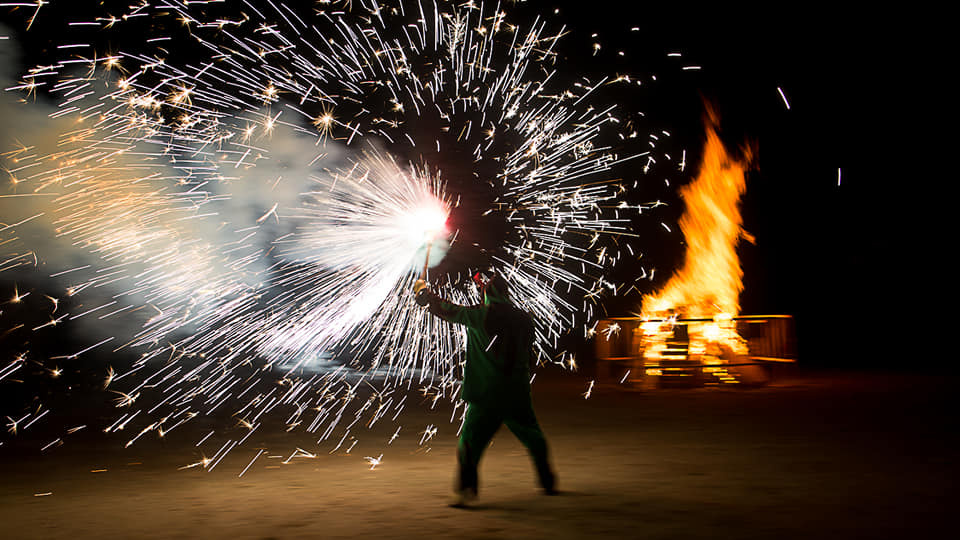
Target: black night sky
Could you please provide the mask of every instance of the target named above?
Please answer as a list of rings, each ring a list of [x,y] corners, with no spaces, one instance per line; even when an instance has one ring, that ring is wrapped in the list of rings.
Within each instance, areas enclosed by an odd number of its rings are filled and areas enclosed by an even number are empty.
[[[891,22],[881,15],[841,12],[826,6],[769,7],[713,5],[707,8],[679,3],[625,7],[623,2],[553,2],[526,2],[509,7],[519,23],[539,14],[555,26],[567,25],[558,63],[561,76],[627,72],[658,76],[644,90],[645,101],[637,107],[651,125],[671,130],[675,145],[688,151],[687,175],[677,175],[670,191],[658,186],[633,196],[668,200],[675,188],[693,176],[702,139],[703,106],[707,101],[720,112],[722,138],[732,150],[748,142],[758,150],[742,206],[746,230],[756,237],[756,245],[741,243],[739,250],[745,273],[742,313],[786,313],[796,316],[801,363],[823,366],[903,365],[882,340],[853,338],[878,333],[874,318],[891,310],[891,290],[905,288],[894,276],[911,265],[915,244],[908,239],[909,220],[902,209],[910,205],[891,189],[903,181],[899,169],[904,151],[908,120],[900,103],[916,93],[912,79],[927,68],[922,58],[906,61],[904,44],[883,29]],[[101,2],[72,2],[70,6],[41,11],[30,32],[23,30],[31,10],[7,10],[3,16],[13,35],[30,52],[23,65],[33,65],[51,57],[50,37],[67,29],[66,23]],[[675,222],[681,208],[675,204],[637,233],[646,236],[641,246],[659,271],[649,289],[659,288],[682,259],[682,244],[663,234],[658,221]],[[636,308],[638,296],[611,299],[605,306],[611,315],[626,315]],[[614,274],[628,278],[637,271],[626,264]],[[697,71],[681,71],[680,66],[701,66]],[[791,107],[786,106],[777,88],[782,89]],[[172,49],[171,55],[191,53]],[[596,55],[592,43],[602,45]]]

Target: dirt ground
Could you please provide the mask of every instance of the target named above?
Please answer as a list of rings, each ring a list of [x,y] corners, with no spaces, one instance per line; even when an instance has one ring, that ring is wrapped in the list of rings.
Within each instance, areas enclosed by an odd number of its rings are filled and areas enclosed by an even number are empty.
[[[535,385],[535,402],[554,457],[562,495],[548,498],[536,491],[532,466],[518,442],[502,427],[482,462],[480,499],[468,510],[449,507],[455,462],[456,426],[449,423],[450,407],[409,406],[397,423],[355,430],[356,447],[329,454],[332,444],[296,432],[256,433],[209,472],[199,467],[178,469],[217,449],[220,444],[195,445],[209,428],[201,423],[161,440],[152,435],[123,450],[130,433],[121,437],[91,429],[87,437],[39,453],[0,447],[0,538],[252,538],[678,538],[917,538],[946,529],[948,512],[955,513],[958,429],[950,406],[957,378],[896,374],[796,374],[764,388],[630,391],[619,385],[598,385],[587,400],[582,397],[590,378],[580,375],[542,377]],[[286,460],[297,446],[319,455]],[[432,440],[418,444],[429,424],[439,429]],[[383,453],[382,462],[372,471],[366,458]],[[241,477],[240,473],[262,448],[264,452]],[[395,442],[385,444],[398,426],[403,426]]]

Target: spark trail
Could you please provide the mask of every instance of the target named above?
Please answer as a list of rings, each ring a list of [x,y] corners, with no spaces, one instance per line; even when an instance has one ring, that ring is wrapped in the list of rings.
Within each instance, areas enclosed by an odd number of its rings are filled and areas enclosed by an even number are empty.
[[[405,406],[390,393],[415,383],[436,398],[455,399],[463,332],[433,320],[412,304],[409,291],[424,257],[424,219],[433,229],[459,210],[469,182],[454,190],[440,180],[443,154],[457,150],[474,159],[477,186],[494,191],[483,214],[499,216],[509,230],[503,243],[488,249],[486,262],[512,282],[519,303],[536,316],[538,359],[549,362],[560,336],[580,325],[590,326],[598,297],[617,288],[604,275],[622,255],[618,248],[632,236],[631,218],[650,205],[626,204],[616,168],[643,155],[648,168],[654,157],[626,143],[637,137],[615,108],[595,98],[608,85],[632,85],[630,77],[580,78],[566,87],[557,81],[557,49],[565,32],[537,18],[525,29],[510,23],[501,5],[437,1],[377,2],[362,0],[302,10],[289,3],[244,1],[229,4],[169,0],[125,6],[122,17],[104,12],[70,24],[111,32],[128,25],[151,32],[146,44],[107,54],[86,43],[64,43],[71,57],[29,69],[8,92],[48,92],[60,101],[49,117],[58,134],[54,142],[23,145],[4,154],[12,188],[4,197],[28,197],[51,236],[82,255],[84,263],[56,269],[57,279],[70,281],[65,297],[109,289],[109,299],[57,317],[104,324],[120,319],[136,328],[97,345],[97,351],[136,351],[137,361],[107,377],[126,408],[138,407],[135,397],[148,392],[155,400],[125,415],[105,431],[120,431],[143,411],[135,440],[153,429],[165,434],[196,416],[227,407],[253,433],[270,414],[285,417],[287,424],[343,442],[363,414],[372,422]],[[457,272],[447,272],[432,280],[443,295],[461,303],[479,298]],[[29,247],[0,256],[0,270],[26,266],[32,253]],[[458,229],[437,240],[431,263],[456,241]],[[26,224],[0,225],[11,247]],[[244,439],[227,441],[208,463],[215,464]],[[365,401],[358,397],[366,385],[375,390]],[[3,378],[18,368],[12,362],[3,368]],[[421,165],[399,165],[397,155]]]

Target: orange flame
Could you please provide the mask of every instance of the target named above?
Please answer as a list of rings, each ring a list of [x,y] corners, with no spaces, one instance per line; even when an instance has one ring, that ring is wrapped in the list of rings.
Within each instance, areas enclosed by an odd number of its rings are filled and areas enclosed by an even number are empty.
[[[743,274],[736,252],[736,246],[740,238],[754,241],[743,229],[739,205],[741,195],[745,192],[745,168],[753,156],[747,148],[743,161],[736,160],[727,153],[716,132],[717,117],[708,109],[707,114],[706,139],[701,166],[696,179],[680,191],[687,208],[679,222],[688,246],[683,265],[671,278],[660,292],[643,297],[642,317],[645,321],[638,329],[641,336],[646,375],[660,376],[687,372],[678,362],[693,360],[702,366],[702,373],[711,375],[716,383],[739,383],[740,367],[731,372],[724,366],[749,353],[748,344],[737,332],[735,318],[739,313],[739,295],[743,288],[742,279]],[[678,339],[674,328],[678,317],[698,320],[685,322],[687,339]]]
[[[728,154],[716,132],[717,118],[713,111],[707,110],[706,141],[698,177],[680,191],[687,208],[679,223],[688,246],[683,266],[675,273],[659,293],[644,296],[641,315],[645,318],[676,315],[689,318],[736,317],[739,312],[739,295],[743,288],[742,279],[743,274],[736,252],[736,246],[740,238],[754,241],[743,229],[739,205],[741,195],[745,192],[745,168],[752,158],[751,150],[745,149],[744,161],[737,161]]]

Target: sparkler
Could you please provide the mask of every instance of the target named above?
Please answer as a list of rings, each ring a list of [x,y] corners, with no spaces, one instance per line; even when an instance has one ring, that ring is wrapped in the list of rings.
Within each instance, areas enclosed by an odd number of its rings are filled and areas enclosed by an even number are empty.
[[[41,144],[7,153],[15,194],[44,205],[42,213],[0,230],[12,234],[42,215],[59,239],[95,262],[58,267],[52,274],[70,282],[66,297],[47,297],[71,322],[133,320],[138,329],[62,357],[73,359],[108,343],[117,351],[137,351],[140,357],[125,370],[109,370],[104,386],[119,387],[117,407],[130,407],[157,396],[131,443],[149,431],[165,433],[198,414],[208,414],[227,404],[250,433],[279,408],[295,411],[286,424],[328,437],[342,429],[339,448],[363,413],[377,419],[393,407],[395,420],[405,404],[382,396],[415,380],[429,388],[434,401],[457,396],[456,370],[465,339],[463,331],[437,322],[412,305],[409,293],[423,255],[422,278],[426,279],[431,257],[455,240],[443,226],[463,194],[449,191],[431,157],[461,147],[491,176],[478,184],[496,189],[485,215],[498,215],[510,228],[504,243],[488,251],[495,270],[510,280],[519,305],[537,316],[536,347],[541,362],[551,361],[558,338],[579,324],[590,325],[598,296],[616,288],[604,276],[632,235],[630,218],[651,205],[625,203],[613,168],[650,152],[629,152],[608,142],[634,139],[615,108],[591,101],[607,84],[631,85],[630,77],[579,79],[566,89],[555,82],[557,45],[565,29],[551,30],[538,17],[526,31],[506,22],[502,7],[436,1],[378,2],[366,0],[304,12],[281,2],[244,2],[238,7],[174,0],[139,3],[122,16],[93,16],[78,23],[111,30],[147,17],[164,48],[75,57],[29,70],[14,88],[31,93],[41,88],[61,98],[50,117],[60,133],[50,149]],[[446,274],[434,285],[453,301],[477,299],[479,291],[461,288],[459,275]],[[99,290],[115,291],[108,300],[90,302],[79,312],[63,299]],[[360,382],[382,380],[379,403],[357,400]],[[197,59],[160,55],[184,41],[207,52]],[[241,441],[228,440],[203,467],[210,470]],[[0,269],[25,262],[24,252],[0,258]],[[400,165],[396,153],[419,157],[424,166]],[[106,430],[119,431],[145,409],[139,409]],[[265,381],[264,373],[278,373],[284,386]],[[73,52],[91,49],[87,44],[68,44]]]

